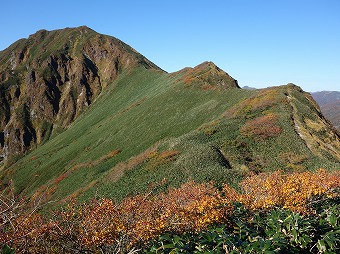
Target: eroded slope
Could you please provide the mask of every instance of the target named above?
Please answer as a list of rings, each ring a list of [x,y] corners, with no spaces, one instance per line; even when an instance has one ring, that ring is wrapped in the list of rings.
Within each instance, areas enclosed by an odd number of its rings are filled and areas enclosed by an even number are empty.
[[[112,83],[122,71],[140,66],[147,68],[160,69],[126,44],[115,38],[99,34],[86,27],[80,27],[51,31],[42,30],[26,39],[19,40],[8,48],[0,53],[0,158],[5,158],[11,155],[20,154],[48,139],[52,133],[57,133],[66,128],[81,114],[86,110],[108,85]]]

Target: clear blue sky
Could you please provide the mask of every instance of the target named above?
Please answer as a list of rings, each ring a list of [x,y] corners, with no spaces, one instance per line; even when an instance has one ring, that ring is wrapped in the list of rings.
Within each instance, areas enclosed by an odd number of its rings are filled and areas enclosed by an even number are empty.
[[[297,84],[307,91],[340,90],[340,0],[219,0],[178,0],[86,1],[59,0],[55,1],[14,0],[1,2],[0,31],[0,50],[4,49],[16,40],[27,37],[40,29],[50,30],[85,25],[101,33],[115,36],[130,45],[166,71],[173,72],[187,66],[193,67],[204,61],[212,61],[239,81],[240,86],[262,87],[286,84],[290,82]]]

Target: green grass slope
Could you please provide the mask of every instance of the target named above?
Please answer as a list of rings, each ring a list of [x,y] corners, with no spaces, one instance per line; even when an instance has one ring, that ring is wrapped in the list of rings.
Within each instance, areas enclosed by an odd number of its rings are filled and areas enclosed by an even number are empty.
[[[313,105],[314,101],[296,86],[290,85],[260,90],[243,90],[238,88],[218,89],[209,86],[209,89],[185,84],[185,71],[172,74],[140,66],[122,73],[114,83],[107,87],[87,111],[80,116],[69,128],[6,169],[2,175],[3,183],[13,179],[16,191],[33,199],[44,196],[52,200],[63,200],[74,197],[87,200],[96,195],[110,197],[118,200],[129,195],[176,186],[190,179],[201,182],[213,181],[217,183],[226,182],[233,184],[247,174],[280,169],[289,171],[314,170],[323,167],[331,170],[340,168],[340,146],[339,135],[331,130],[331,127]]]
[[[299,89],[294,86],[285,86],[277,88],[253,92],[241,90],[236,91],[243,97],[237,97],[230,91],[223,93],[227,98],[234,98],[224,105],[226,110],[214,120],[206,122],[196,129],[177,137],[171,137],[162,141],[153,152],[147,151],[147,157],[136,157],[124,164],[114,167],[106,173],[98,185],[86,194],[89,197],[99,193],[112,198],[124,197],[127,190],[132,194],[170,186],[178,186],[190,179],[200,182],[228,183],[236,187],[236,183],[243,177],[251,172],[256,173],[281,169],[285,171],[291,171],[314,170],[322,167],[335,170],[340,168],[338,153],[328,152],[321,147],[313,147],[316,138],[320,135],[328,135],[325,129],[321,130],[312,137],[303,140],[295,128],[294,118],[291,103],[287,98],[287,92],[296,97],[296,103],[300,106],[304,105],[306,111],[304,117],[314,117],[318,114],[310,108],[310,104],[305,101],[299,102],[297,97],[305,98]],[[260,134],[251,136],[251,130],[247,130],[247,123],[251,122],[256,127],[256,119],[262,119],[265,115],[276,116],[276,119],[270,119],[269,123],[260,123]],[[329,143],[339,152],[339,140],[334,137],[337,142]],[[271,130],[273,120],[281,131],[277,132]],[[298,128],[309,130],[308,126],[302,125]],[[322,155],[313,153],[316,151],[323,151]],[[161,183],[164,185],[156,186],[152,183]],[[125,174],[120,174],[123,168]],[[191,90],[185,92],[190,94]],[[245,100],[243,96],[247,96]],[[319,140],[319,144],[323,142]]]
[[[141,153],[157,142],[172,137],[178,137],[221,115],[226,109],[249,94],[237,88],[223,92],[213,91],[191,90],[183,87],[177,76],[172,76],[156,70],[148,70],[140,66],[131,72],[123,74],[111,87],[104,91],[94,104],[67,130],[42,146],[41,146],[8,169],[12,175],[17,191],[30,196],[38,190],[45,191],[45,187],[53,190],[55,197],[63,197],[76,191],[80,188],[88,186],[92,181],[97,179],[108,171],[119,162],[126,160]],[[120,150],[117,155],[110,157],[110,152]]]

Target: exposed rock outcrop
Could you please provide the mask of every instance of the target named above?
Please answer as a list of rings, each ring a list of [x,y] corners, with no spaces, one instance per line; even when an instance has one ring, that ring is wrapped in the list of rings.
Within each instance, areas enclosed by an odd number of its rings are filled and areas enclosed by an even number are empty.
[[[104,89],[114,81],[121,72],[138,65],[148,68],[160,69],[129,46],[115,38],[99,34],[86,27],[80,27],[51,31],[41,30],[26,39],[21,39],[0,53],[0,161],[10,155],[19,154],[24,152],[48,139],[52,133],[68,127],[98,96]]]

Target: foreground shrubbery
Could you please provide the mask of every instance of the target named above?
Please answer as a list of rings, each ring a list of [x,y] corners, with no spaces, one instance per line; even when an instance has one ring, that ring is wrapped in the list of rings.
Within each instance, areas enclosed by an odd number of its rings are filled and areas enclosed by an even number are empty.
[[[336,172],[331,173],[320,169],[317,173],[306,172],[286,174],[280,171],[268,174],[262,174],[250,176],[240,183],[241,194],[226,185],[217,188],[210,184],[187,183],[178,188],[172,188],[166,193],[141,195],[128,198],[117,204],[108,199],[95,200],[80,206],[72,203],[48,216],[37,213],[33,205],[31,209],[23,208],[23,202],[16,202],[14,198],[3,195],[0,208],[0,242],[6,244],[3,250],[10,251],[9,245],[18,252],[43,253],[64,253],[87,252],[122,253],[141,251],[153,253],[175,253],[179,252],[194,253],[208,252],[213,253],[223,252],[236,253],[271,253],[275,252],[288,253],[314,253],[339,250],[339,206],[338,191],[340,184],[340,175]]]
[[[279,208],[275,208],[268,211],[258,211],[252,212],[248,210],[242,205],[238,204],[231,215],[229,224],[223,224],[215,225],[207,230],[196,233],[186,233],[181,235],[165,234],[150,244],[148,250],[144,253],[269,253],[339,253],[340,247],[340,221],[339,223],[340,210],[339,199],[318,200],[321,201],[314,208],[318,213],[312,216],[302,215],[287,209]]]

